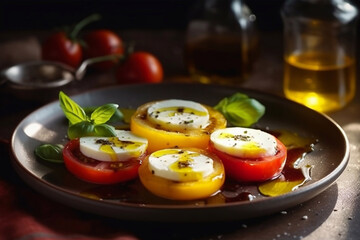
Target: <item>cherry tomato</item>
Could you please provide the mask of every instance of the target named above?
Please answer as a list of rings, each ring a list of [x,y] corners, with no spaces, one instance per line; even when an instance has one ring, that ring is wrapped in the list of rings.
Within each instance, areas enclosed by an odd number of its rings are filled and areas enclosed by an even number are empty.
[[[276,139],[278,152],[273,156],[251,159],[241,158],[232,156],[226,153],[220,151],[216,149],[212,143],[209,144],[209,150],[217,155],[222,161],[224,165],[226,174],[231,178],[238,181],[251,182],[259,182],[268,180],[279,176],[285,164],[287,156],[287,150],[284,144],[277,139]]]
[[[129,160],[125,162],[106,162],[100,161],[86,157],[80,152],[79,145],[80,144],[78,139],[75,139],[68,142],[68,144],[64,147],[63,152],[63,157],[66,168],[73,174],[77,177],[85,181],[100,184],[110,184],[127,181],[133,179],[137,178],[138,174],[138,169],[140,165],[141,160],[145,157],[145,154],[139,158]]]
[[[192,151],[199,152],[199,153],[209,157],[213,160],[213,172],[209,175],[199,180],[195,181],[189,181],[185,182],[169,180],[165,178],[157,176],[152,173],[149,168],[149,155],[145,158],[141,165],[139,169],[139,177],[142,183],[149,191],[158,196],[169,199],[178,200],[191,200],[205,198],[210,196],[219,190],[224,183],[225,179],[224,167],[220,159],[219,159],[214,155],[206,151],[200,149],[188,148]]]
[[[103,30],[95,30],[90,32],[85,35],[83,39],[85,43],[84,52],[85,58],[91,58],[114,54],[119,54],[119,55],[124,53],[124,48],[122,39],[115,33],[109,30],[101,29]],[[109,69],[115,66],[118,60],[114,60],[110,61],[106,61],[97,63],[91,66],[95,67],[96,69],[103,70]]]
[[[75,68],[79,66],[82,60],[83,53],[82,48],[79,43],[68,38],[65,32],[58,32],[49,36],[45,41],[42,46],[42,59],[44,60],[55,61],[63,63]]]
[[[210,115],[210,124],[204,129],[188,129],[184,132],[163,130],[154,124],[150,121],[146,119],[147,111],[150,106],[156,102],[150,102],[140,106],[137,110],[132,116],[130,125],[131,131],[135,134],[148,139],[148,147],[147,149],[150,153],[160,149],[176,147],[193,147],[205,149],[208,145],[210,138],[210,133],[218,129],[225,128],[227,123],[227,122],[223,115],[219,112],[208,106],[203,105],[207,108]]]
[[[136,52],[132,53],[124,63],[120,64],[116,72],[116,76],[119,83],[160,83],[163,79],[163,68],[159,60],[153,55],[149,53],[145,52]]]

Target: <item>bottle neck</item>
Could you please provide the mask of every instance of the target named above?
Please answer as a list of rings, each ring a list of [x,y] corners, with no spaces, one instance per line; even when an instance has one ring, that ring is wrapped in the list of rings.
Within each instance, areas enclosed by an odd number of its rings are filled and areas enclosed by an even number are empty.
[[[241,0],[207,0],[204,5],[206,10],[211,12],[215,12],[224,11],[222,12],[230,11],[232,10],[234,6],[240,7],[243,6],[243,1]]]
[[[302,1],[313,3],[340,3],[345,1],[343,0],[304,0]]]
[[[355,5],[352,4],[346,0],[287,0],[284,5],[282,11],[282,18],[295,18],[312,19],[316,19],[320,21],[339,22],[345,24],[353,22],[357,19],[358,15],[358,10]]]

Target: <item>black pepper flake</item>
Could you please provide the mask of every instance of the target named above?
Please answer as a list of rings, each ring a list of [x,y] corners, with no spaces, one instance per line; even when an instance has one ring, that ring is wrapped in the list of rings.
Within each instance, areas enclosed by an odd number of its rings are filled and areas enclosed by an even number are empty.
[[[184,107],[179,107],[178,109],[177,107],[177,112],[182,113],[184,112]]]
[[[191,166],[191,162],[189,161],[179,161],[178,163],[178,167],[179,169],[186,168],[190,166]]]
[[[234,138],[236,140],[246,141],[250,141],[251,139],[251,137],[250,136],[242,135],[234,135],[233,139]]]
[[[114,145],[113,142],[110,141],[105,139],[98,139],[94,142],[97,144],[106,145]]]
[[[195,122],[192,120],[187,120],[189,121],[184,121],[184,124],[189,124]]]
[[[151,172],[154,176],[155,172],[153,169]]]

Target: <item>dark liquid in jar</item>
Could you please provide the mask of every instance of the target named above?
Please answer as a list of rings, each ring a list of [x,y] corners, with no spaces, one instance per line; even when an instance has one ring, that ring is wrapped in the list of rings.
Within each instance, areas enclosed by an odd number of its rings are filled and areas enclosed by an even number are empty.
[[[247,79],[251,71],[255,55],[255,47],[251,45],[249,46],[245,45],[241,37],[241,36],[228,37],[226,36],[213,36],[191,41],[186,44],[185,49],[185,60],[190,74],[193,81],[204,83],[212,83],[230,85],[238,85]]]

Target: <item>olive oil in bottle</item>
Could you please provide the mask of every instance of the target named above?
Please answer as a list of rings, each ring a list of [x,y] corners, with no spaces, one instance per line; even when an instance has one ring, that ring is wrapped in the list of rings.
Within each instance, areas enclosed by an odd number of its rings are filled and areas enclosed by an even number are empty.
[[[358,15],[358,9],[348,0],[286,0],[282,10],[282,14],[284,25],[284,74],[283,89],[286,97],[321,112],[329,112],[341,109],[351,101],[355,95],[356,81],[355,59],[356,47],[356,27]]]
[[[293,54],[285,59],[284,82],[284,92],[286,97],[292,100],[302,103],[307,106],[321,112],[327,112],[340,109],[354,98],[356,85],[355,66],[355,60],[346,56],[342,59],[336,59],[336,56],[330,53],[322,53],[311,52],[297,55]]]

